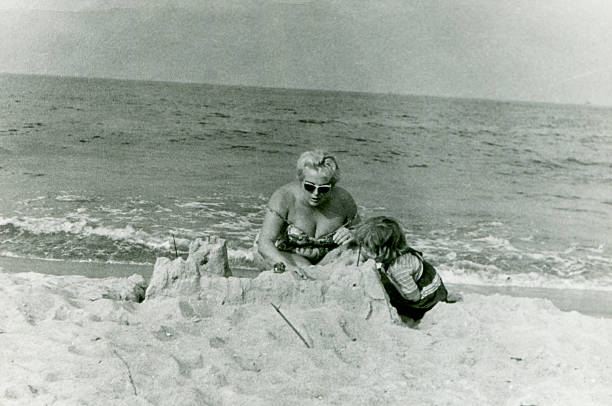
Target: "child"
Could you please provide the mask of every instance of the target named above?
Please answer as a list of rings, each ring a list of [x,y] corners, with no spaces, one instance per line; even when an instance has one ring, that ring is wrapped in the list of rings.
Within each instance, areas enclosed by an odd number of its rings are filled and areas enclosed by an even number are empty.
[[[440,301],[447,302],[447,291],[440,277],[434,267],[424,260],[421,253],[409,247],[401,227],[395,220],[384,216],[379,216],[368,219],[356,227],[355,234],[355,240],[360,246],[360,255],[366,259],[372,258],[376,261],[383,285],[389,296],[391,304],[395,307],[400,315],[405,315],[417,321],[421,319],[427,311],[431,309]]]

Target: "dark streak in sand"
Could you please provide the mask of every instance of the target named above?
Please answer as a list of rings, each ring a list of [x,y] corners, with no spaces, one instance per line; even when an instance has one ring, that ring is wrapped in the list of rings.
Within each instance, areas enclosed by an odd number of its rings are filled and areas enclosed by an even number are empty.
[[[330,122],[328,121],[320,120],[308,119],[300,119],[297,121],[301,123],[312,124],[325,124]]]

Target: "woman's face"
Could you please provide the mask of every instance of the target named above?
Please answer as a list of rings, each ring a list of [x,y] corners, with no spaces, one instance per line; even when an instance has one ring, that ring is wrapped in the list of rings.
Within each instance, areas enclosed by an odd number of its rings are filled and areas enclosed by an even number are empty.
[[[328,200],[332,191],[331,176],[329,176],[320,171],[306,167],[303,172],[304,178],[301,185],[304,199],[310,206],[317,207]]]

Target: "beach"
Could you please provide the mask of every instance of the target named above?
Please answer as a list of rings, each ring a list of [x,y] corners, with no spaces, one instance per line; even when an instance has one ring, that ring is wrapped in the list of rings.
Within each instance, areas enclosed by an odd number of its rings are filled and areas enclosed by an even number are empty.
[[[31,0],[0,1],[0,397],[0,406],[157,406],[312,405],[537,406],[612,405],[612,46],[612,2],[357,1]],[[444,298],[416,322],[394,309],[395,293],[418,308]]]
[[[391,313],[367,263],[358,266],[337,262],[311,269],[329,276],[327,280],[297,282],[288,275],[264,272],[254,279],[208,275],[201,269],[196,285],[187,286],[188,277],[179,275],[156,290],[150,286],[160,281],[160,273],[189,268],[188,259],[158,259],[152,278],[146,281],[143,276],[95,278],[45,274],[42,262],[32,262],[29,272],[7,272],[3,264],[1,279],[0,360],[4,370],[0,382],[0,397],[2,405],[135,405],[240,405],[369,405],[373,404],[472,405],[608,405],[612,399],[610,376],[612,361],[612,318],[585,314],[591,307],[577,301],[571,311],[561,311],[547,297],[527,297],[494,292],[478,293],[477,287],[448,287],[464,297],[458,304],[439,303],[419,324],[404,323]],[[273,302],[302,337],[298,336],[274,309]]]

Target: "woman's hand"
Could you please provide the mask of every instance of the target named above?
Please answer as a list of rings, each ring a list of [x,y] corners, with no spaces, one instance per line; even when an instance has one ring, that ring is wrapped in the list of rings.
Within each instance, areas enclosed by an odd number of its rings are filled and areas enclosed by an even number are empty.
[[[352,232],[347,228],[343,226],[336,230],[336,231],[333,236],[333,240],[336,244],[341,245],[345,244],[351,241],[353,238]]]
[[[299,247],[295,249],[295,253],[303,257],[308,259],[312,259],[317,258],[320,254],[321,253],[320,248],[314,247]]]

